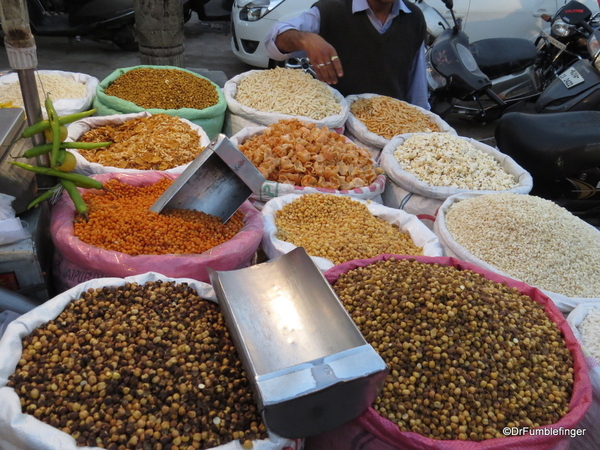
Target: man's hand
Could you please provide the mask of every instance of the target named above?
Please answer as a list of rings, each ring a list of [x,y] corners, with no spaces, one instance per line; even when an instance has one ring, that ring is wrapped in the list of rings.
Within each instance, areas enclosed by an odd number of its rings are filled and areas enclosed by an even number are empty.
[[[331,85],[337,83],[339,77],[343,77],[343,71],[341,62],[333,46],[317,34],[295,30],[287,30],[279,35],[276,39],[276,45],[281,52],[288,53],[301,50],[305,51],[319,79],[324,82]]]

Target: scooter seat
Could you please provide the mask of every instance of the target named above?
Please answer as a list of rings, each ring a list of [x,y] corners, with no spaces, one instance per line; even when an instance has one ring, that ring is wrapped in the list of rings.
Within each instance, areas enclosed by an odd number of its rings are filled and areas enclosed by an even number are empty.
[[[506,113],[498,122],[495,132],[496,145],[501,152],[509,155],[520,165],[533,175],[549,179],[558,176],[563,176],[600,166],[600,111],[576,111],[563,113],[533,114],[518,112]]]
[[[493,79],[520,71],[533,64],[537,55],[537,51],[535,46],[531,41],[520,38],[489,38],[476,41],[470,44],[470,50],[474,57],[481,71],[491,79]]]

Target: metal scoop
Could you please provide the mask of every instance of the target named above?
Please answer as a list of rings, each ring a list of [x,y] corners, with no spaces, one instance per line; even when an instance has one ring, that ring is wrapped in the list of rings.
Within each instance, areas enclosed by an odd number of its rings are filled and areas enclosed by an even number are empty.
[[[164,209],[187,209],[199,211],[221,218],[221,222],[225,223],[250,196],[253,192],[257,192],[266,180],[258,170],[232,142],[224,134],[219,134],[206,148],[179,176],[151,207],[150,211],[159,213]]]

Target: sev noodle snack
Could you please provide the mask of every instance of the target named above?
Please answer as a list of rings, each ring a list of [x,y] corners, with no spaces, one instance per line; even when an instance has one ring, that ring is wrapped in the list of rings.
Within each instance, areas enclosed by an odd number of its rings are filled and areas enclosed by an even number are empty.
[[[235,99],[241,104],[259,111],[308,117],[317,121],[329,116],[340,114],[341,107],[328,85],[314,78],[301,70],[278,67],[274,69],[254,71],[242,79],[238,84]]]
[[[406,133],[427,132],[437,132],[442,131],[432,119],[417,108],[410,104],[387,96],[379,95],[378,96],[364,97],[358,99],[350,104],[350,112],[367,127],[369,131],[382,137],[389,139],[397,135]]]
[[[299,186],[306,186],[336,189],[351,189],[370,185],[382,171],[374,166],[369,152],[348,141],[345,137],[325,127],[320,128],[316,124],[287,118],[265,128],[262,134],[257,134],[243,142],[239,148],[258,169],[267,180]]]

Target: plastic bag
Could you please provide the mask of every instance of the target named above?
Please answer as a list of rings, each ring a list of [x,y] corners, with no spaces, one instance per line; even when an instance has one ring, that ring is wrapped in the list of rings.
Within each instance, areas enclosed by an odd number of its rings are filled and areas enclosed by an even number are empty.
[[[446,255],[458,258],[481,267],[488,271],[493,272],[509,277],[511,276],[503,272],[491,265],[477,258],[462,246],[457,243],[447,228],[445,222],[445,212],[456,202],[483,194],[484,193],[465,193],[451,196],[442,204],[437,212],[436,219],[434,223],[434,232],[438,237]],[[538,288],[546,295],[551,298],[557,308],[563,312],[569,312],[576,306],[581,303],[589,302],[593,300],[600,300],[600,298],[587,298],[569,297],[561,294]]]
[[[129,120],[140,117],[149,117],[153,115],[145,111],[144,112],[127,114],[120,114],[105,116],[90,117],[74,122],[68,126],[68,136],[67,141],[77,141],[84,134],[94,128],[107,125],[121,125]],[[109,166],[104,166],[98,163],[90,162],[79,153],[77,149],[69,149],[69,152],[73,153],[77,161],[77,164],[74,172],[89,175],[114,172],[131,173],[145,172],[144,170],[120,168]],[[198,133],[200,146],[205,147],[211,143],[206,132],[198,125],[193,123],[186,119],[180,118],[180,120],[189,125],[192,129]],[[163,171],[169,173],[181,173],[191,164],[189,163]]]
[[[237,86],[243,79],[250,75],[260,71],[256,70],[252,70],[235,76],[226,82],[223,89],[224,94],[228,107],[224,129],[224,133],[228,136],[233,136],[245,127],[267,126],[277,122],[282,119],[296,118],[305,121],[318,124],[332,129],[337,129],[341,132],[347,119],[349,112],[348,104],[342,94],[330,86],[329,88],[340,105],[341,109],[340,114],[329,116],[319,120],[303,116],[296,116],[285,114],[265,112],[243,105],[236,100]]]
[[[600,421],[600,361],[590,354],[583,343],[579,327],[591,309],[600,309],[600,302],[594,302],[592,303],[580,303],[568,314],[567,321],[574,335],[580,343],[583,351],[588,368],[592,389],[592,403],[587,413],[581,421],[578,428],[585,430],[585,434],[573,440],[569,450],[596,450],[600,448],[600,428],[597,426]]]
[[[96,94],[96,89],[100,81],[93,76],[81,73],[52,70],[39,70],[35,72],[41,74],[62,76],[68,79],[85,85],[86,89],[86,93],[84,97],[72,99],[68,98],[53,100],[53,104],[56,111],[59,116],[67,115],[91,109],[94,98]],[[0,77],[0,84],[7,84],[19,81],[17,73],[11,73],[4,76]],[[47,119],[47,111],[42,107],[42,112],[44,119]]]
[[[209,280],[207,269],[209,267],[215,270],[232,270],[248,266],[261,241],[263,228],[262,215],[248,202],[243,203],[241,210],[245,215],[245,225],[233,238],[201,254],[138,255],[134,256],[119,252],[105,250],[85,243],[74,236],[73,220],[75,212],[73,203],[67,195],[63,195],[53,210],[51,219],[50,230],[56,249],[55,254],[55,268],[57,281],[67,288],[92,278],[103,277],[119,277],[156,271],[172,277],[185,277],[205,282]],[[93,177],[103,182],[115,178],[122,182],[137,186],[144,186],[155,183],[163,177],[175,179],[178,175],[151,171],[144,173],[127,174],[113,173],[97,175]]]
[[[389,208],[374,202],[369,202],[353,198],[351,199],[364,204],[373,215],[398,227],[400,231],[408,235],[416,245],[423,248],[423,253],[428,256],[443,256],[443,250],[437,237],[416,216],[408,214],[401,210]],[[262,248],[269,259],[275,258],[287,253],[296,248],[294,244],[280,240],[276,237],[278,229],[275,225],[275,214],[286,205],[301,197],[301,195],[288,194],[271,200],[267,202],[261,212],[264,219],[264,228],[262,244]],[[323,271],[330,269],[335,265],[331,260],[320,257],[311,256],[316,265]]]
[[[31,233],[25,228],[24,229],[20,219],[16,217],[15,211],[12,207],[12,203],[15,199],[15,197],[1,193],[0,194],[0,245],[6,245],[24,239],[31,237]]]
[[[313,450],[351,450],[359,448],[363,450],[517,450],[566,450],[571,443],[575,443],[579,437],[570,438],[562,435],[516,436],[479,441],[445,440],[437,440],[415,433],[401,431],[398,426],[389,420],[380,416],[374,409],[369,408],[358,418],[336,429],[314,438],[307,439],[307,447]],[[543,305],[548,316],[563,333],[567,347],[573,356],[574,364],[574,383],[569,412],[556,423],[543,427],[549,429],[576,428],[586,413],[591,403],[591,388],[584,356],[578,343],[564,317],[553,304],[551,300],[539,290],[519,281],[499,275],[458,259],[446,257],[436,258],[421,256],[405,256],[381,255],[375,258],[346,262],[329,270],[323,275],[333,285],[341,274],[357,267],[363,267],[380,260],[387,260],[393,256],[397,259],[411,258],[424,263],[449,265],[464,270],[472,270],[495,282],[505,283]]]
[[[73,437],[56,428],[37,419],[31,415],[22,413],[19,399],[13,388],[6,387],[9,378],[14,372],[22,353],[22,340],[36,328],[56,318],[71,301],[90,288],[98,288],[106,286],[120,286],[128,282],[142,284],[149,281],[171,281],[188,284],[195,289],[200,297],[217,302],[212,287],[208,284],[185,278],[171,278],[159,273],[150,272],[145,274],[123,278],[114,278],[94,279],[78,285],[48,301],[16,319],[10,324],[0,342],[0,352],[3,356],[0,362],[0,440],[0,449],[5,450],[24,450],[28,449],[45,450],[81,450]],[[303,441],[291,440],[269,433],[269,439],[253,441],[253,450],[300,450]],[[227,444],[213,448],[221,450],[244,450],[239,441],[232,441]],[[98,447],[84,447],[90,449],[98,449]]]
[[[389,178],[388,182],[382,197],[385,205],[396,208],[401,208],[412,214],[422,214],[435,215],[437,210],[445,200],[452,195],[471,192],[482,193],[501,192],[496,191],[473,190],[443,186],[431,186],[420,180],[416,176],[401,168],[399,163],[394,156],[395,150],[406,140],[417,133],[410,133],[396,136],[383,148],[380,160],[381,166]],[[515,188],[502,192],[510,192],[520,194],[528,194],[534,185],[531,175],[510,157],[489,146],[471,138],[461,137],[477,149],[494,157],[506,172],[513,175],[518,184]]]
[[[253,193],[250,198],[254,201],[259,202],[265,202],[273,198],[292,193],[298,194],[315,193],[326,193],[341,194],[365,200],[372,200],[377,198],[383,193],[387,178],[383,175],[379,175],[370,185],[349,190],[338,190],[323,188],[305,187],[271,181],[265,181],[258,193]],[[258,134],[262,134],[266,127],[249,127],[241,130],[231,138],[231,142],[237,146],[241,145],[248,139]]]
[[[202,127],[211,140],[222,130],[227,105],[221,89],[217,84],[195,72],[178,67],[167,66],[140,65],[131,67],[118,69],[113,72],[98,84],[94,101],[94,107],[98,108],[98,114],[103,116],[107,115],[135,113],[146,111],[152,114],[164,113],[180,117],[188,120]],[[131,102],[125,100],[114,96],[107,95],[105,91],[118,77],[127,72],[138,68],[165,69],[170,69],[184,71],[206,80],[210,82],[215,88],[219,98],[217,104],[203,109],[186,108],[165,110],[163,109],[144,109]]]

